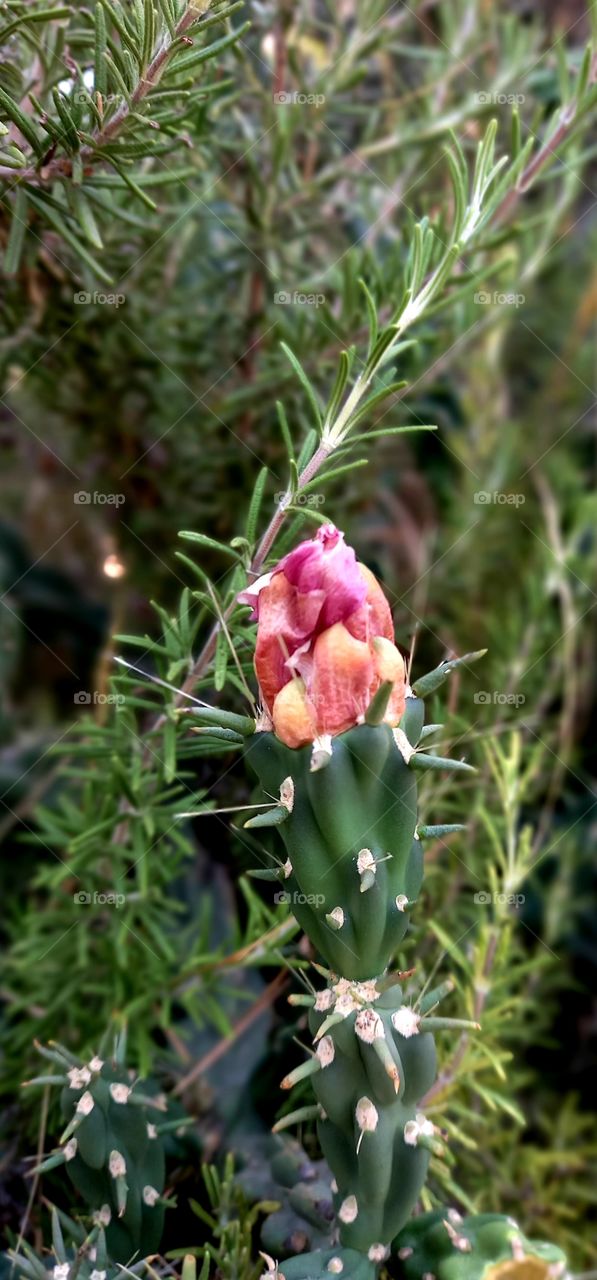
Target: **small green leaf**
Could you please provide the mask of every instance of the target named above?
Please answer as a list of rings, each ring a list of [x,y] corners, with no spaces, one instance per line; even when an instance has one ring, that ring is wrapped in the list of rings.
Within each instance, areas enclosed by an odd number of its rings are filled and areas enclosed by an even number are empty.
[[[18,187],[12,212],[12,217],[9,236],[4,257],[4,270],[7,276],[13,276],[17,273],[21,257],[27,226],[27,212],[28,204],[26,192],[23,187]]]
[[[250,546],[253,546],[256,536],[256,529],[265,485],[269,474],[269,470],[265,465],[260,472],[253,492],[248,513],[245,533],[246,539]]]
[[[230,556],[234,559],[238,561],[239,558],[237,552],[228,545],[220,542],[202,533],[195,531],[180,531],[179,536],[188,541],[193,542],[213,550],[221,552]]]
[[[30,119],[4,89],[0,86],[0,105],[32,147],[36,154],[41,158],[45,149],[45,140],[39,137]]]
[[[281,346],[295,371],[304,389],[310,404],[319,429],[321,429],[323,422],[323,410],[317,394],[301,364],[289,346],[285,343],[281,342]]]

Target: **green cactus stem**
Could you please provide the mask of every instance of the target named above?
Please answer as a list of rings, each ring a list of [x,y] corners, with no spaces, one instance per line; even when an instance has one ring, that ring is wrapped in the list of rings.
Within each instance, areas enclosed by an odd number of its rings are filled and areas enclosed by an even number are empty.
[[[393,985],[381,991],[373,980],[353,983],[342,977],[318,993],[308,1017],[316,1055],[307,1061],[318,1106],[317,1127],[321,1147],[335,1178],[334,1199],[342,1247],[359,1250],[367,1255],[374,1246],[382,1260],[393,1238],[408,1219],[425,1180],[431,1150],[443,1151],[433,1124],[419,1112],[419,1102],[436,1078],[435,1044],[425,1016],[404,1004],[400,989]],[[289,1083],[295,1083],[298,1072],[292,1072]]]
[[[54,1083],[62,1085],[61,1110],[66,1123],[57,1148],[38,1165],[37,1172],[43,1172],[64,1163],[71,1180],[86,1202],[93,1218],[104,1230],[109,1257],[115,1262],[126,1263],[142,1249],[145,1255],[158,1250],[163,1230],[165,1163],[160,1120],[167,1129],[171,1123],[164,1118],[167,1106],[164,1095],[147,1093],[147,1083],[135,1080],[123,1065],[122,1043],[112,1059],[96,1055],[88,1061],[79,1060],[59,1046],[44,1051],[62,1070],[51,1078]],[[48,1077],[39,1077],[27,1084],[38,1084]]]
[[[288,1259],[279,1265],[266,1255],[262,1255],[267,1263],[271,1263],[263,1274],[260,1280],[332,1280],[336,1276],[341,1276],[343,1280],[374,1280],[377,1268],[377,1261],[371,1261],[365,1255],[352,1249],[332,1249],[317,1250]]]
[[[307,1008],[313,1045],[310,1057],[286,1076],[281,1085],[286,1090],[309,1077],[316,1100],[316,1110],[301,1108],[276,1128],[316,1115],[319,1143],[334,1176],[333,1201],[338,1223],[339,1245],[337,1252],[318,1251],[283,1262],[284,1280],[314,1280],[335,1272],[367,1280],[388,1257],[393,1238],[404,1227],[420,1195],[431,1155],[446,1155],[441,1135],[419,1108],[437,1073],[433,1031],[478,1025],[435,1016],[435,1008],[452,987],[451,981],[423,994],[419,1007],[405,1006],[399,983],[406,976],[387,971],[408,928],[410,910],[416,902],[423,875],[422,841],[463,829],[456,824],[417,827],[417,773],[425,771],[470,771],[463,761],[417,751],[425,736],[423,695],[436,689],[454,668],[479,656],[450,660],[416,683],[397,729],[382,722],[393,686],[383,683],[369,706],[364,722],[334,738],[292,750],[268,731],[255,734],[248,758],[265,796],[281,798],[271,811],[250,819],[246,826],[277,825],[286,856],[276,871],[298,921],[329,968],[316,967],[328,984],[317,995],[301,994],[291,1000]],[[282,1274],[272,1258],[266,1275]]]
[[[463,1218],[453,1209],[441,1209],[420,1215],[405,1227],[394,1242],[393,1253],[400,1265],[400,1274],[407,1280],[421,1280],[422,1275],[434,1280],[559,1280],[566,1272],[566,1259],[562,1251],[553,1245],[526,1239],[514,1219],[496,1214],[471,1215]]]
[[[334,1203],[339,1223],[341,1248],[355,1249],[379,1261],[386,1258],[391,1241],[408,1219],[424,1183],[431,1152],[441,1156],[445,1148],[434,1124],[419,1111],[420,1100],[435,1080],[436,1060],[432,1031],[446,1026],[471,1027],[478,1025],[456,1019],[441,1019],[429,1014],[454,987],[450,980],[424,995],[416,1009],[404,1003],[400,988],[387,977],[382,981],[350,982],[346,979],[333,980],[310,1001],[309,1024],[316,1054],[282,1081],[285,1088],[303,1078],[307,1069],[317,1101],[316,1109],[301,1108],[275,1128],[315,1116],[321,1148],[334,1175]]]
[[[397,747],[388,725],[362,725],[334,740],[332,756],[326,768],[312,773],[310,747],[292,751],[267,732],[253,739],[249,758],[265,792],[276,795],[284,779],[291,775],[294,785],[294,804],[279,829],[287,856],[288,875],[284,883],[297,919],[332,970],[350,979],[364,980],[382,973],[406,932],[408,921],[401,900],[415,901],[423,875],[420,842],[415,839],[416,815],[416,778]]]

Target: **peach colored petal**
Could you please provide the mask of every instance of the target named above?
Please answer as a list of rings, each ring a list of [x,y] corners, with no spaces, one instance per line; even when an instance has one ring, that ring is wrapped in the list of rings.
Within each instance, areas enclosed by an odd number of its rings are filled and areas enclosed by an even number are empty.
[[[315,709],[318,733],[339,734],[355,724],[363,716],[370,699],[369,691],[375,675],[371,652],[368,645],[352,636],[342,623],[336,623],[318,637],[314,649],[313,667],[309,695]]]
[[[406,693],[405,691],[406,687],[404,682],[398,682],[394,687],[388,705],[384,721],[394,727],[398,724],[404,712],[405,708]]]
[[[404,683],[405,677],[405,664],[402,654],[392,642],[383,636],[378,636],[372,640],[371,645],[375,670],[380,681],[390,681]]]
[[[313,713],[307,700],[304,682],[297,678],[289,681],[278,693],[273,704],[273,711],[272,715],[274,728],[277,737],[288,746],[294,748],[302,746],[312,741],[316,735]]]

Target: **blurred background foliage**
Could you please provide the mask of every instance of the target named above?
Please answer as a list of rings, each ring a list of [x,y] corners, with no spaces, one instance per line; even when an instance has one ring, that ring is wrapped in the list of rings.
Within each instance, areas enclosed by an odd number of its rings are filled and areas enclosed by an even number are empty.
[[[160,92],[135,95],[150,62],[107,21],[115,67],[129,49],[128,121],[106,148],[91,133],[83,167],[67,123],[75,89],[92,85],[98,7],[71,6],[31,24],[19,2],[1,8],[0,87],[32,115],[30,92],[65,131],[46,140],[50,179],[40,178],[4,98],[0,116],[17,136],[0,205],[0,243],[6,255],[0,311],[1,664],[0,833],[3,839],[2,1124],[0,1216],[14,1244],[21,1228],[38,1248],[48,1215],[23,1175],[56,1126],[51,1101],[19,1085],[38,1069],[33,1041],[60,1038],[78,1054],[94,1050],[108,1026],[128,1024],[129,1065],[158,1079],[193,1115],[192,1139],[173,1141],[167,1158],[179,1209],[166,1215],[165,1251],[210,1248],[216,1273],[251,1280],[264,1202],[282,1205],[262,1236],[279,1254],[325,1240],[326,1219],[314,1221],[313,1189],[325,1175],[309,1125],[280,1176],[268,1132],[282,1105],[277,1085],[295,1056],[302,1018],[285,1003],[308,956],[285,907],[246,873],[265,853],[237,818],[213,810],[250,801],[250,784],[236,744],[195,733],[169,691],[148,682],[152,674],[231,710],[246,710],[240,670],[250,679],[251,628],[238,610],[213,657],[208,638],[289,484],[288,443],[275,404],[282,401],[295,453],[312,454],[313,404],[304,384],[329,397],[340,351],[356,345],[358,368],[366,352],[368,318],[357,279],[365,278],[383,322],[394,312],[416,223],[427,217],[440,245],[448,241],[454,202],[445,148],[457,137],[470,170],[490,119],[497,120],[497,155],[532,139],[536,156],[573,102],[592,16],[581,5],[457,0],[455,4],[256,3],[210,9],[217,22],[189,46],[180,36]],[[422,821],[468,821],[468,830],[428,846],[424,895],[397,963],[416,967],[416,989],[434,968],[458,984],[453,1008],[481,1018],[482,1036],[441,1043],[441,1072],[430,1106],[452,1139],[453,1167],[434,1165],[425,1203],[516,1213],[526,1233],[557,1241],[578,1271],[595,1267],[596,1069],[595,817],[595,348],[597,297],[593,102],[565,118],[561,154],[541,165],[526,193],[510,186],[395,360],[393,377],[408,380],[359,429],[437,424],[438,430],[372,437],[357,454],[364,464],[319,481],[296,499],[292,537],[309,532],[313,516],[336,522],[382,581],[393,606],[398,639],[419,675],[447,653],[489,647],[482,666],[457,678],[436,703],[448,744],[479,766],[472,780],[424,783]],[[44,1194],[67,1213],[74,1207],[59,1170],[44,1178]],[[190,10],[163,3],[153,23],[176,27]],[[76,894],[124,893],[124,907],[76,902]],[[290,345],[306,373],[303,385],[279,344]],[[259,514],[245,523],[255,484],[263,484]],[[181,528],[209,536],[194,547],[177,542]],[[146,674],[113,674],[117,654]],[[210,54],[189,67],[182,61],[196,46]],[[194,658],[207,641],[207,660],[194,680]],[[123,7],[120,22],[136,22],[139,9]],[[218,1166],[201,1177],[200,1158]]]

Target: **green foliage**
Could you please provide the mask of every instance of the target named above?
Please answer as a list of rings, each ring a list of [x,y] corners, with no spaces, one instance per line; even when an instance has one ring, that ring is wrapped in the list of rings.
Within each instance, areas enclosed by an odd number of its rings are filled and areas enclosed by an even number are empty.
[[[180,183],[194,171],[192,166],[165,164],[162,155],[176,161],[184,145],[183,131],[189,124],[200,139],[210,99],[224,97],[231,84],[210,74],[209,62],[237,39],[247,27],[232,28],[227,19],[243,5],[219,0],[212,4],[187,5],[171,0],[154,5],[151,0],[129,7],[100,0],[92,11],[73,12],[68,6],[28,10],[19,0],[10,8],[15,15],[0,33],[1,44],[15,31],[23,33],[22,58],[7,61],[2,68],[5,88],[0,85],[0,108],[8,124],[0,157],[0,176],[6,184],[5,209],[12,221],[3,266],[8,277],[17,273],[26,237],[43,237],[45,227],[52,228],[83,269],[88,268],[96,280],[110,284],[114,276],[102,264],[106,236],[111,239],[119,221],[144,224],[126,211],[131,197],[152,214],[158,209],[149,191]],[[32,84],[30,66],[32,49],[36,57],[36,73]],[[218,23],[224,23],[224,35],[212,31]]]
[[[22,1280],[46,1280],[49,1274],[66,1278],[78,1276],[83,1280],[91,1280],[91,1276],[99,1270],[112,1280],[121,1274],[121,1267],[110,1263],[103,1226],[98,1221],[88,1229],[52,1205],[51,1210],[52,1229],[51,1240],[51,1251],[46,1255],[36,1252],[24,1241],[14,1250],[9,1251],[8,1258],[1,1261],[10,1261],[10,1273]],[[134,1275],[145,1276],[154,1274],[149,1261],[133,1261],[130,1269]],[[48,1262],[52,1263],[52,1271],[48,1266]]]
[[[261,1270],[261,1263],[253,1261],[253,1229],[260,1214],[276,1207],[266,1202],[255,1204],[249,1208],[240,1187],[234,1177],[234,1162],[229,1154],[220,1173],[215,1166],[203,1165],[202,1174],[208,1198],[208,1210],[195,1201],[190,1202],[193,1212],[210,1231],[210,1242],[201,1248],[179,1249],[171,1251],[168,1256],[173,1258],[198,1256],[203,1258],[200,1280],[206,1280],[212,1262],[217,1268],[217,1272],[227,1280],[234,1280],[239,1276],[245,1276],[249,1280],[256,1280]]]

